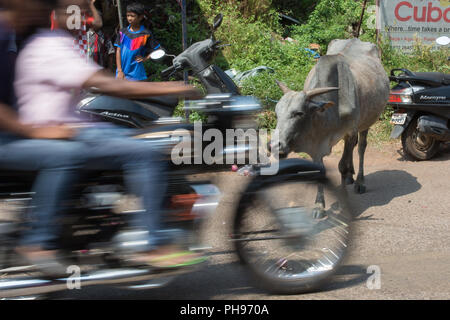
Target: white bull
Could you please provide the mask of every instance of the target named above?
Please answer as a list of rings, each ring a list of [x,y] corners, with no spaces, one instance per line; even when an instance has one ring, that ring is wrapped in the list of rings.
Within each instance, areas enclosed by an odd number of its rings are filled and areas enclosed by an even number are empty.
[[[276,106],[277,122],[280,137],[279,152],[286,154],[292,151],[309,153],[314,162],[322,163],[323,157],[330,154],[333,146],[343,138],[345,142],[344,150],[339,166],[343,184],[349,184],[354,183],[353,150],[359,140],[358,148],[359,154],[359,172],[354,186],[357,193],[365,193],[364,174],[364,155],[367,143],[368,129],[378,120],[386,105],[389,95],[389,80],[382,65],[377,47],[373,44],[361,41],[357,39],[349,40],[333,40],[330,44],[326,55],[320,58],[318,62],[308,75],[303,90],[299,92],[290,90],[285,84],[278,83],[284,94]],[[323,197],[319,191],[317,203],[323,202]]]

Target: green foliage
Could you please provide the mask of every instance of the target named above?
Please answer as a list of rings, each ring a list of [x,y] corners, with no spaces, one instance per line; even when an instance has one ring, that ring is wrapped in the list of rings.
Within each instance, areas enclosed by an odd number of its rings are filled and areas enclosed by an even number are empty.
[[[215,16],[220,12],[224,15],[223,23],[214,36],[228,45],[216,59],[215,63],[225,70],[233,68],[238,71],[246,71],[261,65],[274,69],[274,73],[265,72],[240,84],[242,93],[246,95],[254,95],[260,99],[265,109],[258,117],[260,127],[272,128],[276,126],[275,104],[283,94],[274,81],[279,80],[285,83],[293,90],[301,90],[308,74],[315,64],[315,60],[308,55],[304,49],[312,43],[320,44],[320,54],[325,54],[329,42],[334,39],[345,39],[355,37],[362,11],[363,0],[188,0],[188,36],[189,44],[205,39],[211,34],[210,26]],[[410,56],[391,49],[387,43],[380,42],[383,63],[387,73],[394,68],[407,68],[416,71],[436,71],[449,73],[449,66],[446,59],[450,54],[448,48],[433,52],[430,48],[417,43],[414,53]],[[181,18],[180,9],[176,1],[155,0],[159,6],[155,10],[152,19],[152,30],[167,51],[176,55],[182,51],[181,40]],[[391,126],[389,121],[392,110],[387,108],[374,133],[383,140],[387,139]],[[359,36],[361,40],[376,43],[375,30],[367,27],[369,19],[374,19],[366,11]],[[162,62],[149,62],[147,66],[153,76],[152,80],[160,80],[158,73],[170,64],[171,59],[167,59]],[[286,19],[280,19],[279,12],[301,21],[301,25],[289,24]],[[200,120],[202,116],[193,112],[189,120]],[[177,110],[178,115],[185,116],[180,104]],[[369,0],[366,7],[375,4],[375,0]],[[285,41],[286,36],[292,38],[293,42]]]
[[[346,0],[322,0],[316,5],[315,9],[311,14],[306,24],[295,26],[292,29],[293,37],[305,43],[318,43],[325,46],[332,40],[338,38],[342,39],[350,37],[354,26],[358,24],[361,12],[361,2],[350,1]]]
[[[450,50],[446,47],[436,51],[432,51],[430,46],[424,45],[417,41],[416,41],[412,55],[406,55],[399,51],[391,48],[387,42],[382,42],[380,46],[382,53],[382,62],[387,72],[395,68],[406,68],[412,71],[419,72],[439,72],[448,73],[450,69],[447,58],[450,54]]]
[[[258,115],[259,128],[260,126],[260,128],[275,129],[277,122],[276,114],[275,111],[271,110],[267,110],[262,112]]]

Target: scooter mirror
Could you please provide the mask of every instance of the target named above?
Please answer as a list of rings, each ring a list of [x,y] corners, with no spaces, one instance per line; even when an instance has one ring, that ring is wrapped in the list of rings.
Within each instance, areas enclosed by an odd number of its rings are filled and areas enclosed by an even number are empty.
[[[161,49],[159,49],[155,51],[150,54],[150,58],[154,60],[156,60],[160,59],[166,55],[165,51]]]
[[[221,24],[223,20],[223,16],[220,12],[214,19],[213,25],[213,29],[215,30],[220,27]]]
[[[437,37],[436,42],[437,44],[445,46],[446,45],[450,44],[450,38],[446,36],[443,36],[438,38]]]

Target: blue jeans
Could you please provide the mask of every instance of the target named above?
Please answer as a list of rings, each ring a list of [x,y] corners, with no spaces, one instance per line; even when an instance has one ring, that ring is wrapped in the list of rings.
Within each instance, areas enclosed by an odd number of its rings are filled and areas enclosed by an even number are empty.
[[[172,233],[163,231],[162,214],[163,202],[167,187],[167,164],[162,155],[147,141],[140,139],[134,139],[130,136],[137,133],[132,129],[127,129],[112,125],[103,125],[99,127],[92,127],[80,129],[78,135],[72,140],[84,143],[85,151],[84,157],[85,164],[84,168],[90,170],[123,170],[125,183],[129,192],[139,197],[142,201],[144,211],[131,214],[130,226],[135,228],[148,231],[148,245],[141,248],[145,250],[150,250],[169,241]]]
[[[84,162],[83,156],[84,147],[82,143],[73,141],[30,139],[25,139],[12,135],[0,132],[0,170],[37,171],[37,175],[32,188],[34,195],[31,202],[32,212],[30,229],[24,233],[19,245],[40,245],[47,249],[55,249],[60,229],[56,219],[60,202],[66,194],[70,192],[70,188],[78,174],[77,171]]]
[[[39,172],[33,187],[35,194],[32,201],[33,211],[33,218],[29,229],[23,236],[20,245],[40,245],[47,249],[53,249],[57,247],[56,241],[58,237],[60,228],[56,222],[58,205],[63,198],[70,190],[71,185],[78,181],[80,168],[88,170],[123,170],[126,184],[129,192],[136,195],[142,199],[145,211],[131,214],[130,226],[148,231],[148,244],[140,250],[149,250],[165,243],[171,239],[171,234],[163,230],[161,218],[163,201],[167,186],[166,173],[166,165],[161,156],[148,142],[130,137],[135,131],[109,125],[111,126],[93,127],[80,129],[78,135],[69,141],[24,139],[8,135],[0,135],[0,168],[12,170],[26,170]]]

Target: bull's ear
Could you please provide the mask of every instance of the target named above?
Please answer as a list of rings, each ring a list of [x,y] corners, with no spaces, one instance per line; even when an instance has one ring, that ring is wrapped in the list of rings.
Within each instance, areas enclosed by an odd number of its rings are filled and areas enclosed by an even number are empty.
[[[327,101],[329,102],[314,102],[311,107],[312,111],[317,112],[323,112],[327,110],[329,108],[335,105],[336,104],[332,101]]]
[[[276,80],[277,85],[278,85],[283,92],[284,93],[286,94],[287,93],[293,90],[289,89],[287,85],[280,81]]]

